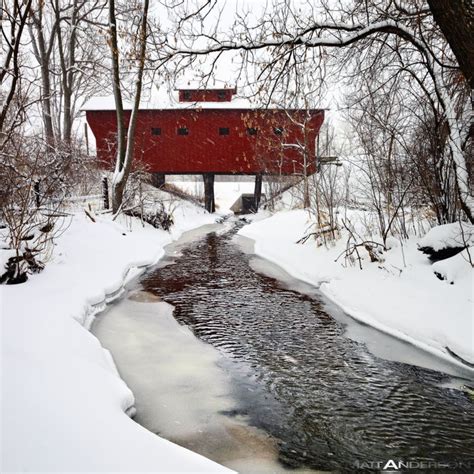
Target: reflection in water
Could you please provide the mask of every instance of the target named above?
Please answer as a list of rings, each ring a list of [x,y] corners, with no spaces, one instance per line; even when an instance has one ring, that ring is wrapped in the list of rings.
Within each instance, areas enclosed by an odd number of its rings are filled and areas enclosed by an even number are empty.
[[[271,277],[255,273],[248,263],[254,260],[231,242],[233,232],[222,235],[210,234],[199,241],[180,249],[181,256],[146,274],[141,283],[145,290],[174,306],[174,317],[183,326],[178,326],[164,303],[142,303],[125,300],[100,317],[95,331],[104,345],[110,349],[124,378],[137,396],[138,421],[163,436],[243,472],[275,472],[274,456],[287,467],[354,472],[356,462],[400,460],[472,461],[474,449],[474,416],[470,399],[462,392],[441,387],[449,378],[437,372],[378,358],[368,351],[365,345],[346,337],[343,324],[329,316],[316,291],[299,294]],[[191,336],[188,327],[203,341],[212,347]],[[182,420],[190,430],[175,425]],[[157,311],[156,317],[150,317],[150,311]],[[192,369],[186,366],[194,359]]]

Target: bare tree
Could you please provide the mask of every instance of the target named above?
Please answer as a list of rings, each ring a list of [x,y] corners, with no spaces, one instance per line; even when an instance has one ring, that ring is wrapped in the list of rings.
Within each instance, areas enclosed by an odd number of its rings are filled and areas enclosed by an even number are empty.
[[[343,153],[343,144],[336,141],[336,135],[334,125],[328,120],[322,127],[318,138],[317,155],[317,159],[318,169],[310,181],[313,191],[311,195],[311,210],[315,214],[318,231],[322,241],[334,240],[337,238],[340,225],[338,221],[338,215],[342,206],[348,201],[349,188],[348,177],[349,170],[345,170],[341,173],[341,162],[337,161]]]
[[[395,233],[395,225],[398,235],[404,238],[408,236],[405,221],[408,191],[411,187],[413,180],[408,172],[409,168],[406,157],[401,148],[397,139],[399,135],[404,133],[404,128],[402,112],[398,106],[395,98],[386,94],[367,94],[367,89],[362,89],[358,92],[364,96],[364,100],[360,104],[359,113],[355,114],[355,109],[351,108],[350,118],[360,145],[357,162],[352,163],[356,169],[358,185],[354,190],[356,199],[362,205],[376,216],[378,233],[382,238],[385,247],[389,232]],[[370,235],[371,231],[369,223],[367,230]],[[358,93],[354,92],[354,98]]]
[[[51,62],[58,24],[57,19],[50,14],[49,4],[41,0],[37,0],[33,5],[30,11],[29,31],[34,55],[40,67],[41,84],[41,107],[45,139],[49,147],[53,148],[56,144],[56,138],[53,124],[52,107],[52,101],[53,91],[51,83]]]
[[[446,123],[438,113],[425,101],[420,101],[417,106],[417,119],[413,124],[410,131],[406,133],[406,139],[399,142],[405,151],[407,160],[406,173],[414,177],[411,201],[413,206],[418,208],[428,205],[434,213],[438,224],[444,224],[456,221],[460,212],[456,189],[456,181],[453,166],[446,152],[446,142],[448,133]]]
[[[41,137],[15,132],[13,137],[0,152],[0,219],[7,227],[7,242],[13,254],[7,263],[6,269],[0,269],[1,283],[20,283],[26,280],[29,273],[41,271],[53,250],[53,240],[66,228],[68,214],[62,210],[64,199],[69,195],[72,179],[83,165],[84,157],[79,155],[65,159],[64,154],[52,152]]]
[[[213,63],[227,52],[239,52],[244,63],[266,63],[257,78],[277,81],[286,78],[299,55],[294,53],[302,49],[314,53],[307,55],[307,60],[319,66],[321,57],[332,55],[337,59],[338,71],[344,70],[351,75],[362,75],[369,65],[380,78],[388,79],[400,75],[407,75],[419,84],[420,90],[442,113],[448,131],[446,146],[453,167],[459,201],[463,210],[470,221],[474,223],[474,202],[468,172],[470,133],[470,109],[466,92],[467,82],[461,77],[459,64],[434,21],[429,5],[420,0],[414,2],[407,8],[394,1],[338,1],[316,5],[308,1],[305,9],[295,7],[291,0],[275,0],[263,15],[261,20],[255,21],[248,14],[238,18],[229,35],[223,34],[216,29],[194,28],[194,43],[190,34],[187,42],[180,39],[170,46],[168,54],[162,55],[160,65],[178,57],[181,67],[192,64],[198,57],[211,56]],[[469,21],[469,8],[461,11],[463,24]],[[396,54],[402,55],[395,65],[386,59]]]
[[[33,54],[39,67],[41,82],[40,96],[44,135],[51,148],[61,146],[70,147],[73,140],[72,134],[74,121],[77,117],[78,104],[98,89],[98,81],[104,77],[103,67],[98,59],[105,46],[93,38],[100,36],[102,24],[101,19],[102,12],[105,7],[105,0],[95,0],[91,2],[84,0],[47,0],[34,3],[30,15],[29,29]]]
[[[112,207],[114,213],[118,212],[122,204],[124,191],[131,168],[134,152],[134,140],[137,117],[140,104],[143,82],[143,78],[146,56],[149,0],[144,0],[142,9],[139,13],[140,17],[138,29],[134,37],[136,64],[136,77],[133,96],[133,105],[127,128],[126,118],[124,109],[120,68],[120,54],[115,0],[109,0],[110,45],[112,61],[112,79],[117,121],[117,147],[115,168],[112,186]]]
[[[7,2],[6,0],[2,0],[0,13],[1,29],[2,30],[0,42],[2,53],[2,63],[0,73],[0,83],[1,87],[0,98],[1,103],[0,118],[0,141],[5,141],[2,135],[7,117],[14,102],[18,102],[17,98],[18,86],[21,80],[21,51],[20,49],[22,37],[31,7],[32,0],[25,2],[17,0]]]
[[[72,134],[74,121],[77,115],[77,101],[85,98],[98,89],[98,81],[105,78],[100,67],[99,56],[104,50],[100,43],[91,39],[98,34],[102,12],[106,3],[102,0],[95,0],[91,2],[84,0],[74,0],[65,3],[59,0],[50,0],[56,26],[56,44],[55,51],[59,59],[59,67],[56,75],[60,77],[57,94],[59,98],[54,102],[60,102],[57,112],[57,133],[65,147],[70,147],[73,139]],[[99,85],[104,88],[104,84]]]
[[[472,46],[472,39],[474,36],[474,14],[472,4],[469,0],[463,0],[452,2],[448,2],[441,0],[428,0],[430,9],[436,22],[445,36],[454,54],[465,77],[469,83],[471,90],[474,89],[474,49]]]

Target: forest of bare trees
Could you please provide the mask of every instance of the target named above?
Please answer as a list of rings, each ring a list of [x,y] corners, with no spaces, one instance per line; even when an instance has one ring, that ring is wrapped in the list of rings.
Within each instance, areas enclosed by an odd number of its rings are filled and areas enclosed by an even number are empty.
[[[60,210],[58,204],[98,171],[86,148],[80,107],[90,96],[114,94],[117,122],[117,155],[111,188],[113,213],[119,212],[134,158],[135,117],[143,95],[154,88],[173,88],[178,78],[187,78],[190,71],[206,85],[218,75],[221,62],[234,64],[235,75],[227,80],[238,83],[248,96],[289,107],[319,107],[325,92],[336,84],[351,131],[346,153],[349,158],[345,166],[351,166],[365,184],[363,196],[355,190],[352,196],[335,187],[348,182],[335,176],[343,170],[326,167],[316,176],[316,196],[310,196],[305,177],[305,207],[326,207],[330,228],[334,228],[334,213],[341,199],[359,201],[377,211],[380,233],[384,240],[395,225],[402,236],[407,232],[404,214],[411,209],[424,209],[439,224],[465,220],[474,223],[473,182],[473,9],[470,1],[323,0],[311,1],[274,0],[263,4],[262,14],[256,14],[256,5],[244,2],[238,14],[218,0],[182,1],[46,0],[3,0],[1,9],[2,39],[0,137],[0,177],[1,223],[9,229],[10,245],[17,251],[14,272],[20,274],[26,266],[34,270],[42,264],[34,259],[59,229]],[[126,123],[123,111],[124,99],[133,104],[130,122]]]

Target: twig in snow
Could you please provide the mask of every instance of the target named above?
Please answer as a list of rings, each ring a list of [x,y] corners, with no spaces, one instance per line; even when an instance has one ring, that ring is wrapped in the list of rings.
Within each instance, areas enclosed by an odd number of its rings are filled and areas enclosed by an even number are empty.
[[[123,205],[123,202],[122,202],[117,211],[113,216],[112,219],[112,221],[115,221],[119,214],[121,213]]]
[[[449,355],[450,355],[455,359],[459,361],[465,365],[469,367],[474,368],[474,363],[468,361],[463,358],[450,349],[448,346],[445,346],[445,348]]]
[[[95,218],[92,215],[87,209],[84,209],[84,211],[87,217],[89,217],[90,220],[94,223],[96,222]]]
[[[314,232],[307,234],[301,238],[295,243],[299,244],[303,244],[306,243],[308,239],[312,236],[316,238],[321,236],[327,233],[337,230],[337,228],[335,227],[326,226]]]

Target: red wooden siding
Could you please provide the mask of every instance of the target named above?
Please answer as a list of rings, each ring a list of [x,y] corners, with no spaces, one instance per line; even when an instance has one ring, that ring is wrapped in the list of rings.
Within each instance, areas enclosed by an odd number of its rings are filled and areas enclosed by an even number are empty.
[[[231,88],[233,89],[226,88],[222,89],[179,89],[179,102],[231,102],[233,95],[237,92],[235,88]]]
[[[303,174],[303,154],[294,145],[298,143],[307,144],[307,163],[311,163],[307,173],[315,173],[315,141],[324,118],[324,110],[299,111],[236,109],[174,109],[172,110],[142,110],[138,113],[136,136],[135,157],[148,165],[150,172],[169,174],[198,174],[205,173],[228,174],[256,174],[261,173],[284,174]],[[96,138],[98,158],[106,162],[113,162],[115,158],[114,136],[116,132],[116,118],[115,111],[95,111],[87,111],[87,120]],[[306,122],[305,133],[296,122]],[[179,135],[178,128],[187,129],[187,134]],[[256,134],[249,134],[247,128],[257,129]],[[284,129],[282,134],[274,133],[277,128]]]

